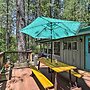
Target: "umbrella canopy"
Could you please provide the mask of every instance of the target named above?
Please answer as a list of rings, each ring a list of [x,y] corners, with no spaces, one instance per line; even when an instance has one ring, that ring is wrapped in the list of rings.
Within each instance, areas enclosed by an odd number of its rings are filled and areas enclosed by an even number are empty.
[[[75,35],[77,31],[80,27],[81,22],[80,24],[80,22],[70,21],[63,20],[50,18],[39,16],[41,17],[36,18],[33,22],[21,30],[20,29],[21,32],[29,35],[33,37],[34,38],[40,38],[44,39],[42,38],[46,39],[44,38],[50,39],[54,39],[61,38],[69,36],[71,36]],[[52,60],[52,41],[51,43],[51,62]]]
[[[36,18],[33,22],[21,30],[20,29],[21,32],[29,35],[33,37],[34,38],[43,38],[46,39],[44,38],[52,39],[50,38],[54,39],[61,38],[69,36],[71,36],[75,35],[80,26],[81,23],[80,22],[70,21],[63,20],[50,18],[44,17],[41,16],[41,17]]]

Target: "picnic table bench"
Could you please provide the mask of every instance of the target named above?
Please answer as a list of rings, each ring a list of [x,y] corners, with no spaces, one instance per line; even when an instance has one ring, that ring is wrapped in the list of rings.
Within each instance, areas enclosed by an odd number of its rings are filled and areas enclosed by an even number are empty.
[[[39,81],[44,88],[45,90],[49,90],[47,89],[53,87],[52,81],[51,83],[38,69],[34,66],[30,66],[30,67],[32,71]]]
[[[74,66],[72,66],[59,61],[58,60],[56,64],[54,59],[53,61],[52,59],[52,63],[50,59],[43,58],[39,58],[39,61],[47,66],[52,70],[55,72],[56,72],[55,75],[55,83],[56,85],[54,86],[57,86],[57,73],[64,72],[65,72],[65,71],[69,73],[70,82],[71,84],[71,74],[76,77],[76,84],[77,82],[77,78],[81,78],[83,76],[81,75],[77,72],[74,71],[74,69],[78,69]],[[57,90],[57,87],[54,89]]]

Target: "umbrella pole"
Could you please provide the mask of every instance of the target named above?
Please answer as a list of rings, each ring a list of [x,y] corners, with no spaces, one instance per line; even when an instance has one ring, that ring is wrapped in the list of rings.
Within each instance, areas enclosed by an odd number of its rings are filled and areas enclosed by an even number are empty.
[[[52,47],[52,43],[53,45],[52,40],[52,21],[51,23],[51,63],[52,61],[52,50],[53,52]]]
[[[52,62],[52,40],[51,42],[51,64]],[[52,69],[51,71],[51,82],[52,80]]]
[[[52,40],[51,43],[51,64],[52,62],[52,50],[53,52],[52,47]]]
[[[51,24],[51,64],[52,62],[52,50],[53,52],[52,47],[53,47],[52,44],[53,46],[52,39],[52,21]],[[52,80],[52,69],[51,71],[51,82]]]
[[[52,40],[51,43],[51,64],[52,62],[52,50],[53,52],[52,47]],[[52,80],[52,69],[51,71],[51,82]]]

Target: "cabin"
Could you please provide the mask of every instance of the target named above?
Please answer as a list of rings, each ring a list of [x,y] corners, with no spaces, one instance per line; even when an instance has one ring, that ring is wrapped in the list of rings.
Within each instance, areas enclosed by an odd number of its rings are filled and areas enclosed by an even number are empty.
[[[53,39],[52,41],[53,45],[52,49],[53,57],[54,58],[70,65],[73,65],[79,68],[80,69],[82,69],[90,71],[90,26],[86,27],[85,27],[79,30],[77,30],[76,34],[71,36],[67,36],[62,38],[57,39]],[[50,40],[44,39],[46,40],[37,40],[36,42],[40,43],[40,46],[43,51],[44,52],[48,54],[52,53],[51,52],[51,40]]]

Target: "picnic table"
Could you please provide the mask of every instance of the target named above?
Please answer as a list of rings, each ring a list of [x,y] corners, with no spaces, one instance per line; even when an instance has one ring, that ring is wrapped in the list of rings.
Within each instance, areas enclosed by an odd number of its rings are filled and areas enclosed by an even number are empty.
[[[71,83],[71,71],[72,69],[76,69],[76,67],[74,66],[69,65],[58,61],[56,63],[55,60],[52,60],[52,63],[51,60],[52,59],[48,59],[43,57],[38,59],[40,60],[39,61],[47,66],[52,70],[55,72],[55,90],[57,90],[57,73],[64,72],[65,71],[69,71],[70,81]]]

